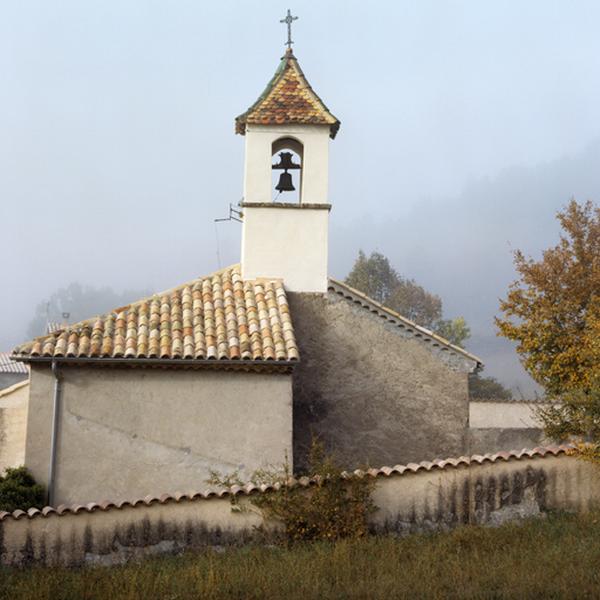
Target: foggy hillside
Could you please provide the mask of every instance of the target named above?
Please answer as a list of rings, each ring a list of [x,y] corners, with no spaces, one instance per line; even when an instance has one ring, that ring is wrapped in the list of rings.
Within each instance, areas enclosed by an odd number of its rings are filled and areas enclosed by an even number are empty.
[[[496,337],[493,319],[498,312],[498,299],[505,295],[508,285],[515,277],[511,252],[517,248],[538,257],[540,250],[554,244],[558,238],[559,228],[554,215],[573,196],[580,200],[600,198],[600,139],[577,154],[533,167],[515,167],[504,170],[496,177],[471,182],[462,193],[454,197],[426,199],[413,202],[411,210],[393,218],[384,218],[376,201],[369,203],[369,212],[360,217],[345,220],[345,212],[336,206],[332,212],[331,273],[338,278],[346,277],[359,250],[383,252],[402,275],[413,278],[443,299],[445,317],[465,316],[471,328],[472,337],[467,344],[468,349],[482,358],[486,366],[486,374],[495,376],[515,391],[530,396],[536,388],[520,366],[511,343]],[[24,340],[35,306],[34,299],[25,298],[18,319],[0,333],[1,347],[6,348]],[[220,245],[230,263],[238,260],[239,228],[233,222],[220,231]],[[103,295],[92,305],[95,312],[112,308],[116,295],[103,289]],[[159,291],[179,282],[163,275],[153,282],[153,291]],[[131,291],[129,298],[121,293],[119,303],[137,299]],[[74,311],[77,318],[88,317],[80,309]],[[116,277],[113,286],[119,292],[120,278]],[[55,290],[49,286],[44,292],[48,296]],[[186,279],[196,276],[196,272],[188,272]],[[217,242],[214,238],[207,241],[214,246]]]
[[[498,299],[505,296],[508,286],[516,277],[512,263],[512,251],[518,249],[538,258],[543,248],[556,244],[560,230],[554,215],[573,197],[579,200],[600,200],[600,139],[576,155],[562,158],[533,167],[515,167],[504,170],[497,177],[472,181],[457,197],[423,200],[414,204],[411,211],[397,218],[379,219],[377,203],[372,203],[370,216],[333,229],[332,260],[333,272],[339,276],[346,275],[356,254],[346,251],[347,240],[351,240],[355,249],[378,250],[386,254],[401,273],[414,278],[428,289],[442,296],[447,317],[464,315],[472,329],[472,337],[467,344],[468,349],[480,356],[486,364],[486,374],[495,375],[514,390],[518,386],[523,393],[530,393],[535,387],[520,366],[511,343],[496,337],[493,319],[498,313]]]
[[[385,2],[375,11],[359,0],[333,0],[319,5],[302,1],[295,7],[294,52],[309,81],[342,125],[330,148],[330,192],[331,202],[330,271],[337,278],[346,276],[359,250],[384,252],[397,270],[443,298],[446,317],[465,316],[474,334],[467,346],[484,360],[487,372],[529,395],[533,389],[510,345],[496,338],[493,318],[513,276],[511,249],[537,254],[557,240],[556,212],[571,198],[600,200],[600,42],[597,33],[600,4],[586,0],[569,4],[532,0],[526,3],[438,2]],[[233,133],[234,118],[254,102],[274,73],[284,48],[281,3],[271,0],[248,6],[225,0],[219,3],[49,2],[36,1],[4,3],[0,28],[0,250],[3,268],[0,301],[0,352],[24,341],[32,317],[44,320],[38,304],[72,283],[107,292],[86,300],[85,310],[99,311],[137,299],[132,290],[161,291],[240,260],[240,224],[213,222],[242,198],[245,139]],[[66,303],[55,311],[92,317]]]

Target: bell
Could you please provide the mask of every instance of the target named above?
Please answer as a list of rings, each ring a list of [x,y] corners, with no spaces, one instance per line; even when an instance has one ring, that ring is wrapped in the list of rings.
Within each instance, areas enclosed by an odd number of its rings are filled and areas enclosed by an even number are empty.
[[[292,153],[286,152],[279,153],[280,160],[278,164],[272,166],[273,169],[290,170],[295,169],[299,169],[302,167],[298,164],[293,162]]]
[[[280,192],[289,191],[294,191],[295,189],[292,182],[292,175],[286,172],[282,172],[280,176],[279,181],[275,189]]]

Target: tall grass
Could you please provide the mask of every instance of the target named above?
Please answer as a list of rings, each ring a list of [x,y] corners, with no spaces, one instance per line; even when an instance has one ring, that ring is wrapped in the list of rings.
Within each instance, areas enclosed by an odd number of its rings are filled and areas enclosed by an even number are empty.
[[[197,599],[235,598],[252,599],[277,598],[441,598],[600,598],[600,512],[581,516],[555,515],[545,519],[491,529],[469,526],[446,533],[416,535],[405,538],[377,537],[334,543],[305,543],[291,548],[258,546],[150,559],[126,566],[71,569],[34,568],[26,570],[6,569],[0,570],[0,597],[13,600],[60,599]]]

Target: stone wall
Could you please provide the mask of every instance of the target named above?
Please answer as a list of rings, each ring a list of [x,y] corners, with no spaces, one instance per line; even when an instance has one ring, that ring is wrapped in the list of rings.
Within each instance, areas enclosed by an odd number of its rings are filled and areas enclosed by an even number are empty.
[[[0,474],[8,467],[16,467],[24,464],[26,430],[29,388],[29,384],[26,380],[0,391]]]
[[[147,495],[156,490],[184,490],[203,487],[211,469],[227,472],[239,470],[242,477],[248,477],[255,469],[273,463],[280,464],[292,451],[292,416],[291,375],[222,371],[61,366],[62,389],[57,449],[55,503],[83,503],[108,498],[120,499]],[[25,464],[39,483],[48,484],[54,378],[49,367],[33,366],[31,370],[31,386]]]
[[[267,533],[278,530],[277,523],[264,522],[260,513],[252,504],[253,493],[270,493],[251,486],[247,488],[234,488],[227,494],[178,494],[114,504],[110,503],[17,512],[12,514],[0,513],[1,560],[5,564],[41,563],[50,564],[114,564],[144,555],[215,545],[241,544],[254,538],[262,525]],[[373,532],[403,534],[414,531],[449,528],[468,523],[495,525],[508,521],[537,516],[549,510],[585,511],[597,506],[600,501],[600,471],[597,466],[565,454],[564,448],[482,458],[460,459],[374,470],[359,475],[376,478],[373,496],[377,509],[372,518]],[[231,505],[229,494],[236,494],[238,506]],[[306,480],[296,483],[309,488],[310,482]]]
[[[289,293],[288,297],[301,357],[293,376],[294,408],[294,445],[295,467],[304,468],[312,434],[317,434],[338,457],[347,469],[362,464],[378,465],[421,460],[425,457],[459,455],[466,453],[469,411],[467,370],[447,361],[428,344],[358,304],[331,292],[327,295]]]

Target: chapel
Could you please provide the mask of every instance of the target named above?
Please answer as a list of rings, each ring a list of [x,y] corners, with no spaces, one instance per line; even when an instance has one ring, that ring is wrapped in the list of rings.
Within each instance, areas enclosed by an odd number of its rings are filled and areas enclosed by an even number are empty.
[[[211,471],[238,472],[243,479],[259,468],[291,461],[296,472],[304,470],[312,435],[318,436],[346,467],[393,464],[464,454],[468,443],[469,416],[468,375],[482,368],[480,359],[328,275],[328,223],[336,207],[329,197],[329,150],[341,127],[338,120],[308,83],[290,44],[266,88],[248,109],[235,119],[235,130],[245,141],[240,263],[188,281],[172,289],[49,333],[15,348],[12,358],[29,366],[31,372],[23,460],[36,479],[50,490],[49,504],[95,502],[202,489]]]

